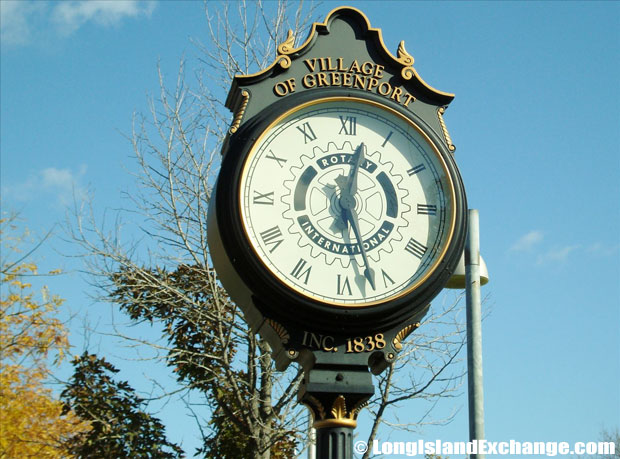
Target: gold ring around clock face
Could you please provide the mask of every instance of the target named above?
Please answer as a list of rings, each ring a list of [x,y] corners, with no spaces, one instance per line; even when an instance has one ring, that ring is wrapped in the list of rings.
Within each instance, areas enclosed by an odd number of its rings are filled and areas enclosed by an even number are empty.
[[[266,128],[253,145],[245,161],[241,174],[239,200],[243,229],[252,249],[273,278],[298,294],[334,307],[366,307],[381,304],[413,292],[435,271],[451,243],[456,219],[456,200],[453,179],[439,150],[422,130],[410,120],[396,111],[370,100],[348,97],[329,97],[302,104],[281,115]]]

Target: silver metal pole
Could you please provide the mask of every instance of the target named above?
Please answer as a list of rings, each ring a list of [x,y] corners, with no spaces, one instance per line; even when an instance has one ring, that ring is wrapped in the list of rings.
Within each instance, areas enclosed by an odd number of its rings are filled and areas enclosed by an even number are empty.
[[[313,421],[313,419],[311,415],[309,417],[309,438],[308,455],[308,459],[316,459],[316,430],[312,427]]]
[[[469,421],[470,441],[484,439],[484,414],[483,391],[482,346],[480,280],[479,218],[478,210],[470,209],[468,215],[468,232],[465,249],[466,293],[467,339],[468,385],[469,409]],[[471,454],[470,459],[484,459],[485,454]]]

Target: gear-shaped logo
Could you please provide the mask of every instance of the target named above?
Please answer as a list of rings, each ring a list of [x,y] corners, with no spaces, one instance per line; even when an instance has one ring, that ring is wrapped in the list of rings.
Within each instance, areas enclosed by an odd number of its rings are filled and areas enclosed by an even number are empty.
[[[343,268],[348,268],[352,260],[362,267],[360,246],[343,213],[342,201],[343,185],[351,171],[356,149],[348,140],[339,147],[331,140],[324,149],[315,146],[311,155],[302,155],[298,165],[290,168],[291,178],[283,183],[287,191],[280,199],[288,208],[282,215],[290,222],[287,231],[297,238],[297,244],[301,247],[309,247],[312,258],[323,257],[329,266],[338,260]],[[393,252],[392,242],[404,239],[399,229],[408,226],[404,215],[412,209],[406,202],[409,192],[400,185],[404,178],[394,171],[394,164],[383,159],[379,150],[367,154],[356,173],[356,191],[352,197],[354,201],[349,204],[357,216],[361,238],[367,257],[378,263],[382,252]]]

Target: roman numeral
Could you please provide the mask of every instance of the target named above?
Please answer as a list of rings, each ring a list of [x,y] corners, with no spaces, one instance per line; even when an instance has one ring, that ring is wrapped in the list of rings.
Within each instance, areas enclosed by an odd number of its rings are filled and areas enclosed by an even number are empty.
[[[424,164],[420,164],[416,166],[415,166],[407,171],[408,175],[411,176],[418,173],[426,168]]]
[[[316,139],[317,137],[308,122],[304,122],[301,126],[297,126],[297,128],[304,136],[304,143],[307,143]]]
[[[340,295],[345,295],[345,290],[348,292],[347,295],[352,295],[351,287],[349,281],[348,277],[345,276],[343,282],[340,274],[338,274],[337,277],[337,294]]]
[[[310,265],[302,258],[298,261],[293,270],[290,274],[294,276],[296,279],[300,280],[304,277],[303,283],[307,285],[311,270],[312,266]]]
[[[262,193],[259,192],[255,190],[254,192],[253,203],[256,204],[269,205],[273,205],[274,203],[274,192]]]
[[[350,116],[345,117],[339,116],[341,124],[341,128],[338,134],[351,135],[356,135],[356,117]]]
[[[286,163],[287,160],[283,158],[276,157],[272,150],[270,150],[269,154],[266,155],[267,160],[268,159],[275,160],[277,163],[281,168],[285,166],[282,164]]]
[[[390,285],[393,285],[395,283],[393,279],[382,269],[382,273],[384,285],[384,287],[388,288],[388,281]]]
[[[266,230],[260,233],[262,239],[264,244],[268,246],[271,246],[269,252],[273,253],[276,248],[283,242],[282,233],[278,226],[274,227]]]
[[[408,242],[405,248],[405,250],[420,259],[423,257],[427,249],[427,247],[422,244],[414,239],[412,237]]]
[[[436,215],[437,211],[437,206],[435,205],[423,204],[417,204],[417,214],[422,215]]]
[[[385,146],[389,140],[393,133],[393,131],[390,131],[389,133],[382,144],[381,147],[385,147]]]

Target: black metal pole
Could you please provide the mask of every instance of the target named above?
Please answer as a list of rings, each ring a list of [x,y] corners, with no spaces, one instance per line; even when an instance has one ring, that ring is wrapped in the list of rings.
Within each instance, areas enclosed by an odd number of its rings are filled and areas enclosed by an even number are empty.
[[[314,422],[313,426],[316,430],[316,459],[353,459],[353,432],[357,423],[357,415],[374,392],[371,375],[367,367],[346,367],[322,366],[307,370],[298,394],[299,400],[307,406],[312,412]]]
[[[316,431],[316,459],[353,459],[352,449],[353,445],[353,433],[354,427],[350,426],[335,426],[331,427],[318,428]]]

